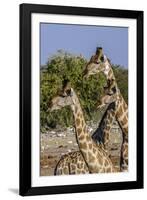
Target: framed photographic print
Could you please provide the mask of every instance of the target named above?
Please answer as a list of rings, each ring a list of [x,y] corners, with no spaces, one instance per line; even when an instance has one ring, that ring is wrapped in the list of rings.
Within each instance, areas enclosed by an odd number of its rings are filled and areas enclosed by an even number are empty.
[[[20,195],[34,195],[68,193],[131,189],[136,189],[143,188],[143,11],[118,10],[106,9],[26,4],[20,5]]]

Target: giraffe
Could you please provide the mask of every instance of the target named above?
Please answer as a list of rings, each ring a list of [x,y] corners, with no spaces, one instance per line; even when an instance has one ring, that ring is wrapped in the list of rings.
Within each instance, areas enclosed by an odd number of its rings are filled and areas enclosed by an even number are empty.
[[[80,151],[74,151],[76,152],[71,152],[62,156],[58,162],[56,166],[54,171],[54,175],[62,175],[79,174],[88,174],[90,173],[87,165]]]
[[[94,132],[92,135],[92,139],[99,144],[100,144],[102,148],[106,151],[110,158],[111,159],[112,157],[110,149],[111,149],[109,143],[110,145],[110,133],[111,133],[114,126],[115,118],[115,112],[114,110],[115,106],[115,102],[112,102],[112,104],[110,99],[110,103],[106,109],[103,115],[98,127]],[[114,163],[115,169],[116,167],[119,172],[127,171],[123,169],[122,168],[122,159],[121,157],[122,155],[120,151],[120,160],[119,165],[115,166],[115,161]],[[122,146],[122,141],[120,145]]]
[[[111,172],[115,172],[117,171],[114,167],[111,160],[107,154],[104,150],[104,149],[97,145],[92,139],[89,133],[88,132],[84,118],[81,106],[78,98],[73,88],[71,87],[69,82],[67,81],[65,84],[61,93],[52,99],[50,107],[50,111],[61,109],[61,108],[66,106],[70,106],[73,113],[75,124],[76,133],[76,137],[80,151],[81,156],[85,162],[88,168],[89,173],[100,173]],[[64,162],[62,162],[62,158],[59,162],[59,168],[58,166],[55,168],[61,169]],[[65,167],[69,174],[70,169],[69,168],[69,161],[67,161],[66,166],[68,165],[68,167]],[[68,154],[68,159],[70,159],[71,153],[69,156]],[[61,165],[60,163],[61,160]]]
[[[115,104],[114,102],[110,102],[110,103],[107,108],[100,122],[98,127],[92,135],[92,139],[99,144],[101,144],[101,145],[109,155],[110,156],[109,148],[108,147],[110,139],[110,132],[112,129],[115,119],[115,114],[114,107],[115,109]],[[98,108],[100,108],[99,106]]]
[[[107,80],[107,86],[104,87],[105,91],[108,94],[104,97],[103,98],[104,100],[113,99],[109,97],[111,96],[110,95],[117,93],[115,97],[117,97],[113,103],[115,104],[113,113],[111,113],[113,117],[117,120],[122,130],[123,134],[123,141],[121,151],[121,171],[127,171],[128,165],[128,107],[118,88],[114,74],[109,59],[104,55],[103,54],[103,50],[100,46],[98,49],[97,47],[96,54],[93,56],[92,56],[85,69],[83,73],[83,75],[86,79],[87,78],[92,75],[97,74],[101,72],[104,74]],[[108,141],[109,136],[109,132],[104,133],[106,134],[104,138],[107,141]],[[104,144],[105,148],[107,146],[107,142],[106,141],[106,144],[104,140],[105,146]],[[102,106],[104,105],[100,105],[100,107]]]
[[[122,126],[128,121],[128,120],[127,116],[125,119],[122,118],[121,113],[123,111],[118,110],[117,112],[117,108],[122,105],[122,100],[124,104],[124,102],[121,95],[120,96],[120,91],[118,90],[115,91],[117,92],[111,95],[104,95],[100,101],[103,103],[97,106],[99,107],[96,108],[101,108],[106,105],[108,104],[115,103],[115,112],[114,110],[112,114],[111,112],[111,121],[112,119],[112,118],[116,118],[116,119],[119,123],[121,127],[121,128],[124,132],[122,133],[125,133],[125,131],[128,135],[128,124],[127,127]],[[125,159],[123,164],[123,160],[121,161],[122,163],[122,171],[126,171],[128,163],[128,138],[123,138],[124,142],[125,142],[122,146],[122,160],[124,157]],[[109,139],[109,135],[108,137],[109,133],[106,137],[107,137],[107,142]],[[126,107],[128,105],[124,105],[126,109]],[[124,120],[124,122],[121,121]],[[109,123],[110,125],[110,122]],[[112,129],[112,126],[111,127]]]

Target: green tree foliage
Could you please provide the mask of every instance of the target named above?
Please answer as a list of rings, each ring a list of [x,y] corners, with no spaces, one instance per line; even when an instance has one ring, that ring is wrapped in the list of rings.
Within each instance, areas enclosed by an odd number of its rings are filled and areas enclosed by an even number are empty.
[[[118,86],[127,104],[128,102],[128,70],[119,66],[120,65],[113,65],[113,67],[114,75],[115,75]]]
[[[78,95],[83,109],[86,120],[97,120],[100,114],[95,108],[97,101],[101,96],[103,91],[103,87],[106,83],[105,77],[101,74],[89,77],[88,81],[82,78],[82,73],[85,66],[88,61],[81,56],[76,56],[63,51],[59,50],[56,55],[52,56],[49,60],[46,67],[41,68],[40,79],[40,115],[41,127],[50,127],[54,128],[57,124],[65,127],[69,126],[73,124],[73,117],[70,108],[66,107],[58,111],[51,112],[47,112],[49,102],[57,93],[62,88],[62,84],[64,79],[69,79],[72,86]],[[128,94],[128,90],[127,86],[128,82],[127,80],[128,74],[126,70],[118,66],[113,66],[116,77],[119,87],[125,98],[127,101]]]

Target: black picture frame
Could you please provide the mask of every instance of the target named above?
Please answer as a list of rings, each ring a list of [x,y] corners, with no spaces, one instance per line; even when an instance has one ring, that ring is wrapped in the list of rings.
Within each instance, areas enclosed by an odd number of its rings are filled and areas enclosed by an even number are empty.
[[[21,4],[20,7],[20,155],[19,160],[20,158],[19,190],[19,194],[23,196],[34,195],[54,194],[65,193],[88,192],[100,191],[136,189],[143,188],[143,11],[121,10],[92,8],[72,7],[61,6],[45,5],[25,4]],[[31,185],[31,91],[31,26],[31,13],[46,13],[57,14],[80,15],[78,16],[112,17],[133,19],[137,19],[137,98],[137,164],[137,181],[121,182],[84,184],[80,185],[55,186],[33,187]]]

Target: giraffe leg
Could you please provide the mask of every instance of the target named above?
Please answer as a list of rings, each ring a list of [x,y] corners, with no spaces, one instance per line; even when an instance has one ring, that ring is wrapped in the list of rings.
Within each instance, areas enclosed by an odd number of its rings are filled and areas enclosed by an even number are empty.
[[[109,131],[105,131],[104,138],[104,147],[105,151],[109,154],[108,150],[109,152],[109,142],[110,138],[109,135],[110,137]]]
[[[128,142],[126,141],[122,144],[121,155],[121,171],[123,172],[128,171]]]

